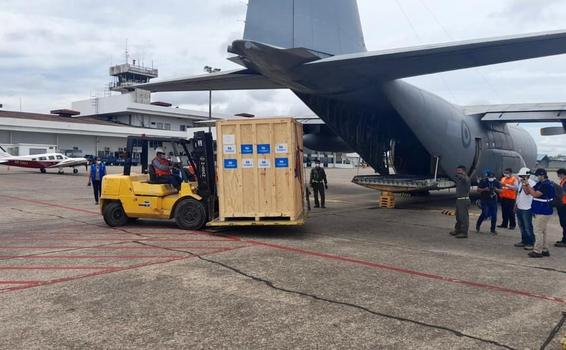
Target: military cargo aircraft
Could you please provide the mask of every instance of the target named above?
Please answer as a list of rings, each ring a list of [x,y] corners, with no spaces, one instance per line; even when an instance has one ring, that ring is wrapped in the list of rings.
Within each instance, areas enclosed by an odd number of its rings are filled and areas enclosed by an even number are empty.
[[[238,70],[144,84],[137,87],[154,92],[265,89],[290,89],[324,121],[326,125],[304,139],[309,148],[331,150],[330,144],[336,144],[336,151],[347,148],[358,153],[379,175],[354,178],[354,182],[367,187],[395,192],[419,192],[455,186],[451,180],[458,165],[465,165],[474,180],[483,168],[489,168],[500,174],[506,168],[535,167],[537,148],[533,139],[527,131],[509,123],[526,122],[560,122],[560,127],[543,129],[543,134],[560,134],[566,132],[566,114],[562,116],[566,104],[535,104],[461,107],[406,82],[405,78],[474,67],[562,54],[566,53],[566,31],[552,32],[379,51],[367,51],[364,39],[356,0],[249,0],[244,38],[233,42],[227,50],[236,56],[228,58],[244,67]]]

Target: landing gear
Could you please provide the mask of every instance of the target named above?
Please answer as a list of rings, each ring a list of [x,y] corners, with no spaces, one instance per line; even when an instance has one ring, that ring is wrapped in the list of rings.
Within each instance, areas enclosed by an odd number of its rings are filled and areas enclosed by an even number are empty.
[[[78,174],[78,169],[74,168],[73,169],[73,174]]]
[[[46,173],[46,169],[45,168],[41,168],[40,171],[42,173]]]
[[[59,168],[58,173],[60,175],[64,174],[64,172],[61,168],[60,170]]]

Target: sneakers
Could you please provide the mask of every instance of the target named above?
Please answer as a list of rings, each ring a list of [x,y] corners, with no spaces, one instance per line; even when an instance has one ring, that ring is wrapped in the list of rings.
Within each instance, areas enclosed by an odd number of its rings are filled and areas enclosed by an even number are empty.
[[[507,226],[502,225],[499,225],[496,227],[501,228],[505,228],[506,230]]]
[[[468,235],[464,233],[459,233],[453,236],[456,238],[461,239],[467,239],[468,237]]]
[[[550,257],[550,252],[548,251],[542,251],[542,253],[540,253],[532,251],[533,252],[528,253],[528,256],[532,258],[539,258],[546,257]]]
[[[476,226],[476,233],[480,233],[480,227],[478,226]]]
[[[525,245],[523,249],[529,251],[531,251],[535,248],[531,245]]]
[[[556,242],[554,246],[557,247],[564,247],[562,248],[566,247],[566,242],[565,242],[560,241]]]
[[[498,234],[497,231],[493,230],[489,232],[491,233],[491,234],[495,236],[496,235]]]
[[[452,231],[448,233],[452,236],[458,235],[457,234],[457,232],[453,231]]]
[[[514,230],[517,228],[514,226],[510,227],[509,226],[509,230]]]
[[[522,248],[526,246],[523,242],[519,242],[519,243],[514,244],[514,247]]]

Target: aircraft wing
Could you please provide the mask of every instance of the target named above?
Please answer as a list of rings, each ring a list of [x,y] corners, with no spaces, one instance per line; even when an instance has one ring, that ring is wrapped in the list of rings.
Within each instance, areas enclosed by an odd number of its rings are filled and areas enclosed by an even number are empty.
[[[546,136],[561,135],[566,133],[566,103],[536,103],[532,104],[509,104],[495,105],[473,106],[463,107],[465,115],[480,115],[482,122],[526,123],[562,123],[562,127],[549,127],[541,129],[541,135]]]
[[[511,114],[522,113],[520,114],[529,113],[552,113],[557,116],[562,112],[564,118],[566,118],[566,103],[534,103],[528,104],[509,104],[489,105],[463,106],[464,113],[467,115],[490,114]]]
[[[67,159],[49,167],[50,168],[57,168],[70,167],[74,167],[88,164],[88,160],[84,159]]]
[[[368,78],[380,80],[390,80],[430,74],[474,67],[562,54],[566,53],[566,31],[559,31],[481,40],[467,41],[402,49],[379,51],[335,56],[308,63],[303,66],[305,72],[309,70],[317,70],[319,75],[330,74],[338,74],[350,79],[357,78]]]
[[[244,90],[267,89],[281,89],[285,87],[269,80],[261,75],[255,73],[247,69],[243,69],[209,74],[163,81],[137,85],[136,88],[157,92],[192,91],[223,90]]]

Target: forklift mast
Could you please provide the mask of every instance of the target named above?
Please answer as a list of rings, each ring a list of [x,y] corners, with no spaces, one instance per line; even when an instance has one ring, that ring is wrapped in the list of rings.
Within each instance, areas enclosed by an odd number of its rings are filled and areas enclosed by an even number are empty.
[[[209,218],[215,217],[217,205],[216,169],[215,165],[214,148],[214,141],[210,132],[199,131],[195,133],[192,140],[193,144],[193,150],[191,157],[195,163],[198,182],[198,191],[197,193],[207,201],[207,205]]]

